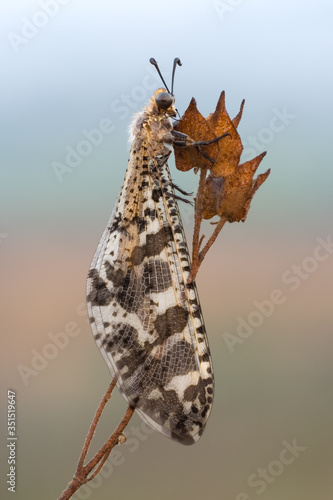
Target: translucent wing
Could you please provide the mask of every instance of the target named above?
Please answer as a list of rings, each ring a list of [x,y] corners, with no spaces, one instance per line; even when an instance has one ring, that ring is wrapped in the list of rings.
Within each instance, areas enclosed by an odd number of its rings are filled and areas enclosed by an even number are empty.
[[[211,409],[213,398],[213,377],[209,350],[195,284],[187,284],[190,267],[187,245],[166,161],[170,151],[164,147],[161,154],[153,156],[145,142],[136,139],[133,145],[124,183],[114,210],[97,250],[88,276],[87,291],[88,310],[95,340],[113,374],[118,374],[118,387],[125,398],[136,410],[142,419],[156,430],[183,444],[193,444],[202,433]]]

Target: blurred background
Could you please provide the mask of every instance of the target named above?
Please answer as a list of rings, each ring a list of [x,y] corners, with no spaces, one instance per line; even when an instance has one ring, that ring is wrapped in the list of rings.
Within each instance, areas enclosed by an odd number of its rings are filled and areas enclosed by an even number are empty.
[[[76,494],[75,499],[165,499],[291,500],[329,500],[333,498],[332,379],[332,278],[333,274],[332,181],[332,0],[288,0],[158,1],[147,0],[122,2],[59,0],[14,0],[1,3],[1,160],[0,233],[2,346],[1,351],[1,471],[3,484],[0,498],[11,498],[5,484],[7,472],[7,389],[17,391],[17,479],[15,499],[56,499],[72,477],[92,416],[109,382],[109,372],[94,343],[85,314],[85,282],[90,263],[121,186],[129,154],[128,129],[132,114],[140,110],[160,83],[148,58],[155,57],[169,83],[173,58],[180,57],[184,65],[177,69],[175,88],[176,104],[182,115],[193,95],[203,116],[213,112],[221,90],[225,90],[227,110],[234,118],[244,97],[247,102],[239,129],[244,145],[244,162],[265,150],[269,151],[258,170],[259,174],[271,167],[271,175],[255,196],[246,222],[225,226],[199,272],[197,281],[217,378],[214,408],[203,437],[194,447],[182,447],[150,431],[134,416],[127,430],[128,442],[114,452],[102,474]],[[120,395],[115,394],[96,434],[95,450],[113,431],[126,408]],[[171,161],[170,168],[176,183],[188,191],[195,190],[197,179],[194,173],[178,173]],[[189,241],[192,229],[192,209],[181,206]]]

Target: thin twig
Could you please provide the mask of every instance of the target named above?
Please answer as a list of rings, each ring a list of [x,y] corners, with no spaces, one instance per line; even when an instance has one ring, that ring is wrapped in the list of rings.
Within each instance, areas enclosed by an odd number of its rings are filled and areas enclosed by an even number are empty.
[[[78,470],[83,468],[84,462],[86,456],[92,439],[96,429],[97,425],[105,406],[110,398],[117,381],[117,375],[112,380],[98,407],[91,425],[87,435],[85,441],[77,467],[77,471]]]
[[[88,477],[87,476],[86,482],[88,482],[95,478],[99,472],[100,472],[108,458],[112,450],[112,448],[110,448],[107,453],[104,454],[103,458],[98,465],[92,474]]]
[[[96,466],[101,459],[103,459],[104,455],[109,452],[109,449],[111,449],[118,444],[118,439],[127,425],[134,412],[134,407],[129,406],[124,416],[116,429],[112,434],[108,440],[103,446],[96,454],[94,457],[84,468],[88,470],[88,474]]]
[[[195,279],[199,269],[208,251],[215,241],[218,235],[227,221],[226,217],[221,217],[209,239],[202,250],[200,250],[204,237],[204,235],[200,236],[200,229],[202,220],[203,200],[203,195],[206,177],[206,170],[202,169],[200,171],[200,177],[198,189],[195,201],[194,226],[193,240],[192,259],[191,273],[188,282],[192,282]]]
[[[195,278],[200,264],[199,261],[199,252],[201,240],[199,242],[200,236],[200,230],[202,218],[203,198],[203,194],[204,190],[207,170],[203,168],[200,171],[200,176],[198,188],[195,200],[194,225],[193,235],[192,252],[192,259],[191,274],[189,280],[191,283]]]
[[[94,478],[99,472],[105,463],[113,448],[118,444],[124,442],[125,438],[122,438],[122,434],[134,412],[134,408],[129,406],[124,416],[116,429],[107,441],[89,462],[85,467],[84,462],[93,436],[97,425],[106,404],[110,398],[117,381],[117,376],[115,376],[109,386],[98,407],[87,435],[78,463],[76,473],[66,489],[59,498],[58,500],[69,500],[73,495],[81,486]],[[89,475],[94,469],[94,471],[89,477]]]
[[[226,217],[221,217],[212,234],[203,249],[200,251],[199,256],[199,264],[200,266],[210,248],[215,241],[218,235],[227,221]]]

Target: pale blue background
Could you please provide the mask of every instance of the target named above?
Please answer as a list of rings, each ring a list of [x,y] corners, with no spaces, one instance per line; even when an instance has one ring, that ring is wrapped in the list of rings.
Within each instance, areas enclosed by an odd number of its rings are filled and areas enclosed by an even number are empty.
[[[18,485],[16,499],[57,498],[72,475],[93,412],[108,383],[109,374],[91,338],[89,327],[76,309],[84,300],[85,274],[122,182],[129,152],[128,128],[132,114],[144,105],[155,87],[148,59],[155,56],[169,82],[173,58],[179,56],[184,65],[177,69],[175,89],[177,107],[182,114],[194,95],[204,116],[213,110],[221,90],[226,90],[227,108],[234,117],[242,99],[247,99],[239,130],[244,143],[252,137],[262,142],[253,154],[268,150],[259,172],[272,168],[270,177],[256,195],[246,223],[226,227],[199,274],[198,284],[215,366],[216,392],[214,410],[203,437],[193,448],[183,448],[155,434],[141,440],[135,453],[126,448],[112,475],[89,498],[190,499],[275,500],[330,500],[333,495],[332,468],[332,254],[302,281],[298,290],[292,293],[282,279],[284,273],[313,255],[319,237],[325,239],[332,234],[332,22],[333,2],[328,0],[161,1],[70,1],[51,17],[40,16],[42,1],[1,1],[1,30],[0,47],[2,74],[0,87],[1,129],[0,242],[3,332],[2,421],[5,427],[5,392],[9,386],[17,391],[19,404]],[[247,318],[254,309],[253,302],[268,299],[273,289],[281,289],[287,298],[232,355],[222,334],[236,332],[237,317]],[[104,118],[112,121],[114,128],[60,183],[51,165],[65,161],[67,148],[77,148],[86,130],[95,129]],[[82,331],[25,385],[17,366],[32,367],[33,349],[41,353],[53,333],[62,331],[72,321]],[[247,483],[248,477],[278,458],[284,442],[295,440],[307,449],[258,495]],[[113,429],[123,410],[121,398],[115,397],[97,438],[102,441]],[[27,18],[43,24],[32,37],[15,51],[8,38],[21,34]],[[187,190],[195,189],[195,175],[181,174],[172,169],[175,181]],[[278,131],[269,132],[276,110],[294,116]],[[187,207],[182,207],[184,221],[190,236],[191,215]],[[130,104],[120,113],[118,100],[130,95]],[[1,446],[2,471],[7,471],[5,444]],[[0,498],[10,498],[5,490]]]

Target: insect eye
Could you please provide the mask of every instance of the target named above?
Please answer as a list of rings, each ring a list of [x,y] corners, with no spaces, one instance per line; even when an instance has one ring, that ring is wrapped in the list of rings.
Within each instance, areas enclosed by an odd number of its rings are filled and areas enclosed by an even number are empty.
[[[166,92],[162,92],[156,96],[156,103],[158,107],[164,110],[167,110],[173,103],[173,98],[170,94]]]

